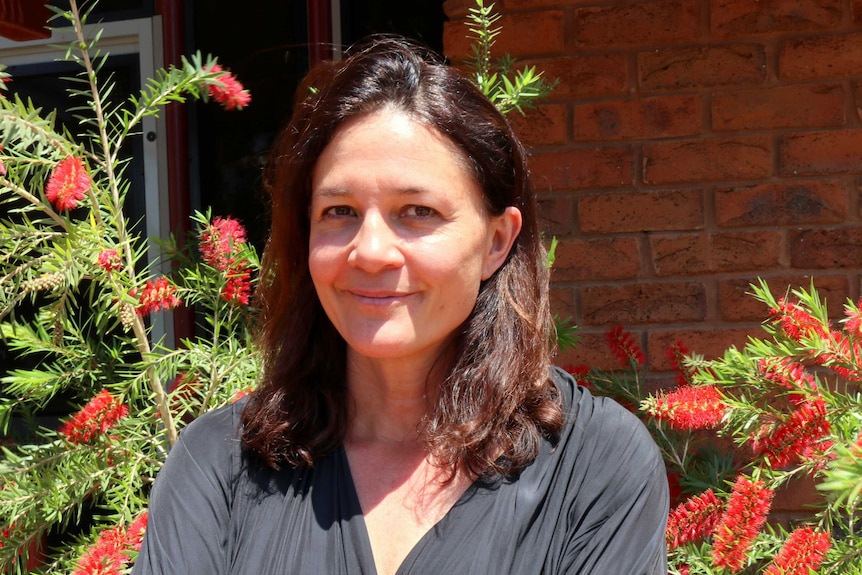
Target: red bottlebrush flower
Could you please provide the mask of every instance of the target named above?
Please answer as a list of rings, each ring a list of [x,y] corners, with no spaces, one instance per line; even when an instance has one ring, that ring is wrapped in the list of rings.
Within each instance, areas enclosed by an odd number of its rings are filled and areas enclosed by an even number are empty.
[[[211,223],[202,230],[199,236],[199,247],[202,258],[207,264],[221,272],[225,272],[232,267],[236,260],[236,255],[242,250],[242,246],[246,243],[246,230],[238,220],[230,217],[215,217]]]
[[[637,344],[633,336],[630,332],[626,331],[620,326],[616,326],[609,330],[606,337],[612,353],[623,367],[628,368],[633,364],[642,365],[645,361],[645,355],[642,350]]]
[[[223,299],[228,302],[237,304],[248,305],[249,301],[251,287],[250,280],[250,272],[249,268],[241,269],[245,262],[240,262],[240,268],[233,270],[228,270],[228,277],[227,282],[222,289],[221,294]]]
[[[676,342],[667,349],[667,356],[670,362],[672,368],[676,373],[676,381],[679,386],[691,385],[692,381],[692,373],[684,364],[684,359],[690,352],[682,342]]]
[[[45,189],[45,193],[47,198],[58,211],[74,209],[83,198],[91,186],[92,182],[90,176],[82,159],[73,156],[69,156],[59,162],[50,176]]]
[[[0,548],[4,547],[4,541],[8,539],[12,533],[15,528],[15,524],[14,524],[3,527],[2,531],[0,531]]]
[[[68,441],[77,444],[87,443],[97,436],[103,434],[120,420],[127,415],[129,411],[127,406],[121,403],[119,399],[114,397],[106,390],[102,390],[94,397],[76,414],[70,419],[61,425],[58,432],[66,437]]]
[[[796,341],[801,341],[802,339],[815,337],[824,338],[828,336],[829,327],[794,302],[788,302],[784,297],[778,301],[778,308],[770,310],[772,318],[787,336]]]
[[[232,398],[232,403],[236,402],[250,394],[253,391],[253,387],[248,387],[237,391]]]
[[[144,511],[130,524],[126,534],[126,545],[136,551],[140,551],[146,529],[148,518],[148,511]]]
[[[818,388],[816,381],[812,375],[806,371],[804,366],[799,363],[791,361],[787,358],[775,357],[773,358],[765,358],[758,361],[758,369],[760,373],[765,379],[789,390],[794,391],[803,391],[807,390],[816,391]]]
[[[849,334],[858,338],[862,338],[862,308],[862,299],[860,299],[854,308],[849,306],[845,306],[845,314],[846,318],[845,323],[845,328]]]
[[[85,551],[78,561],[77,566],[71,575],[120,575],[130,560],[128,552],[132,550],[139,551],[142,543],[148,517],[148,513],[145,511],[132,522],[127,530],[118,525],[102,532],[96,542]]]
[[[827,418],[825,402],[820,398],[801,402],[786,420],[765,437],[759,438],[754,443],[755,451],[768,456],[771,466],[776,469],[784,467],[815,452],[814,447],[823,440],[830,431],[830,424]]]
[[[793,531],[770,566],[765,570],[764,575],[808,575],[812,570],[816,572],[831,546],[831,537],[829,533],[815,531],[810,525]]]
[[[154,281],[148,280],[140,295],[139,302],[136,312],[140,317],[156,311],[163,310],[169,310],[179,306],[182,302],[175,294],[176,290],[175,286],[171,285],[166,277],[160,277]]]
[[[246,232],[242,224],[232,218],[215,217],[212,224],[202,230],[199,237],[199,247],[203,261],[227,276],[227,281],[221,292],[221,296],[226,301],[245,305],[249,303],[251,286],[250,281],[250,272],[247,260],[236,260],[246,241]]]
[[[578,385],[590,389],[592,388],[592,384],[587,378],[591,368],[585,364],[581,364],[576,366],[570,365],[565,366],[564,368],[569,374],[573,376]]]
[[[122,268],[122,261],[118,253],[115,249],[107,249],[101,251],[98,256],[97,262],[100,267],[109,272],[118,270]]]
[[[103,531],[100,535],[95,544],[89,547],[79,559],[76,568],[71,575],[120,575],[129,558],[124,552],[126,547],[126,539],[124,530],[120,525]]]
[[[705,429],[714,427],[720,424],[727,409],[717,389],[711,385],[703,386],[685,386],[668,393],[663,391],[656,397],[645,402],[646,411],[656,418],[667,421],[672,427],[679,429]]]
[[[249,104],[251,100],[251,95],[236,78],[233,74],[225,70],[218,64],[213,64],[208,70],[208,72],[220,74],[215,79],[221,84],[207,84],[207,88],[209,95],[223,106],[226,110],[241,109]]]
[[[816,354],[813,358],[818,364],[827,367],[839,375],[851,381],[862,381],[862,372],[857,368],[858,358],[862,356],[862,342],[846,336],[841,332],[833,331],[829,333],[829,337],[824,339],[827,344],[827,350]]]
[[[764,524],[771,505],[774,494],[772,490],[766,488],[761,480],[753,481],[740,474],[734,485],[725,510],[713,531],[714,540],[712,553],[713,563],[716,567],[724,567],[735,573],[741,570],[745,563],[750,546],[759,533]]]
[[[666,535],[668,546],[671,550],[681,545],[706,538],[714,529],[721,516],[722,504],[711,489],[704,492],[685,501],[672,510],[669,514]]]

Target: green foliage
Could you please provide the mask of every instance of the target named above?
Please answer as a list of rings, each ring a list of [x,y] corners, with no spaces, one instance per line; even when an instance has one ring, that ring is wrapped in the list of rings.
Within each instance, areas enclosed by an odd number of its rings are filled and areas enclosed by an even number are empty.
[[[789,290],[781,299],[773,296],[764,282],[752,287],[753,296],[772,311],[763,326],[768,338],[751,338],[742,349],[728,348],[722,356],[710,361],[676,348],[677,387],[652,393],[647,392],[633,338],[609,337],[612,350],[623,368],[613,372],[582,368],[575,370],[581,381],[635,409],[651,432],[663,454],[678,508],[677,518],[689,498],[710,489],[721,499],[725,514],[733,480],[741,474],[763,480],[765,488],[776,491],[804,480],[814,482],[820,494],[813,505],[789,524],[772,521],[756,535],[745,555],[744,573],[765,573],[795,527],[808,526],[831,537],[831,549],[820,562],[807,563],[817,573],[858,573],[862,562],[862,533],[858,523],[862,490],[862,338],[862,316],[856,303],[847,301],[844,320],[831,321],[825,303],[814,288]],[[718,566],[713,534],[709,529],[693,539],[670,549],[670,572],[711,575],[736,571]],[[692,391],[716,389],[717,404],[693,399]],[[669,542],[680,533],[670,527]]]
[[[58,124],[56,112],[41,110],[30,101],[0,92],[0,237],[0,336],[17,365],[3,376],[0,403],[0,427],[6,436],[13,420],[28,422],[28,432],[15,436],[16,445],[3,446],[0,464],[0,573],[23,573],[32,551],[45,556],[37,572],[52,573],[71,572],[106,529],[126,526],[145,509],[150,487],[181,427],[203,412],[231,402],[257,379],[258,357],[248,340],[257,312],[246,304],[260,263],[253,249],[241,238],[210,246],[227,253],[227,264],[214,267],[197,250],[178,251],[171,241],[165,246],[163,262],[147,262],[147,242],[135,233],[123,209],[129,182],[122,177],[128,159],[122,156],[127,139],[140,137],[140,121],[189,98],[209,100],[212,86],[224,87],[225,72],[214,68],[216,60],[198,54],[156,74],[130,100],[116,101],[113,79],[101,72],[107,56],[98,50],[98,37],[83,38],[83,26],[95,2],[81,13],[73,0],[68,11],[57,10],[54,17],[70,21],[78,36],[65,53],[65,60],[79,64],[82,71],[71,79],[70,96],[77,129],[75,133]],[[173,350],[173,342],[154,341],[153,319],[181,301],[195,310],[199,323],[197,336]],[[41,416],[48,407],[69,404],[75,414],[60,427]],[[217,224],[209,215],[195,214],[200,238]],[[41,550],[47,535],[59,542],[56,548]],[[111,411],[111,419],[98,419]]]
[[[498,24],[501,16],[494,11],[494,4],[484,5],[484,0],[476,0],[477,6],[469,9],[468,20],[470,25],[468,38],[474,41],[471,47],[473,53],[469,62],[476,85],[504,114],[516,109],[523,114],[524,108],[534,107],[536,101],[546,98],[557,84],[558,80],[548,81],[533,65],[515,71],[515,61],[507,54],[496,60],[492,60],[492,49],[502,29]]]

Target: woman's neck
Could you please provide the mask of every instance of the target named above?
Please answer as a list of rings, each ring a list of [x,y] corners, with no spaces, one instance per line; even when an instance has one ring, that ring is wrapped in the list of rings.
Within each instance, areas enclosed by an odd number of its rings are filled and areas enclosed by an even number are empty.
[[[435,403],[441,379],[436,373],[439,367],[434,364],[387,361],[352,355],[348,350],[348,366],[347,383],[352,402],[350,426],[347,441],[401,443],[417,441],[422,421]]]

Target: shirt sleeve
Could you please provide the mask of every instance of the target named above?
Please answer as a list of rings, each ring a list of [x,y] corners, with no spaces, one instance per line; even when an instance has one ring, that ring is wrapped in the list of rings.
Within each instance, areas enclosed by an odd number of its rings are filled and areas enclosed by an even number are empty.
[[[585,575],[667,575],[667,565],[665,532],[669,503],[668,487],[665,467],[659,451],[644,425],[632,414],[607,398],[594,398],[589,421],[582,430],[584,437],[580,463],[586,469],[580,480],[579,493],[569,513],[568,538],[563,559],[563,573]]]
[[[143,544],[132,571],[133,575],[215,575],[226,572],[226,544],[232,495],[233,469],[238,463],[237,415],[235,410],[230,407],[203,415],[183,430],[156,479],[150,498],[149,515]]]

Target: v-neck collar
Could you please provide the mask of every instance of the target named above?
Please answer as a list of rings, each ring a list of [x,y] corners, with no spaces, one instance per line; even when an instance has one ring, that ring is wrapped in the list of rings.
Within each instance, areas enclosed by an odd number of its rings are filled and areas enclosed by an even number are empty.
[[[441,518],[426,531],[404,558],[396,571],[395,575],[407,575],[411,572],[413,567],[421,557],[423,549],[431,542],[440,537],[442,531],[457,508],[476,494],[480,486],[487,485],[487,480],[478,479],[473,481]],[[349,499],[349,506],[360,511],[356,524],[358,528],[356,534],[360,539],[357,543],[363,547],[366,552],[363,556],[370,559],[370,565],[363,565],[362,572],[377,574],[375,558],[364,515],[353,478],[345,448],[343,444],[338,447],[339,466],[343,474],[339,479],[345,482]]]

